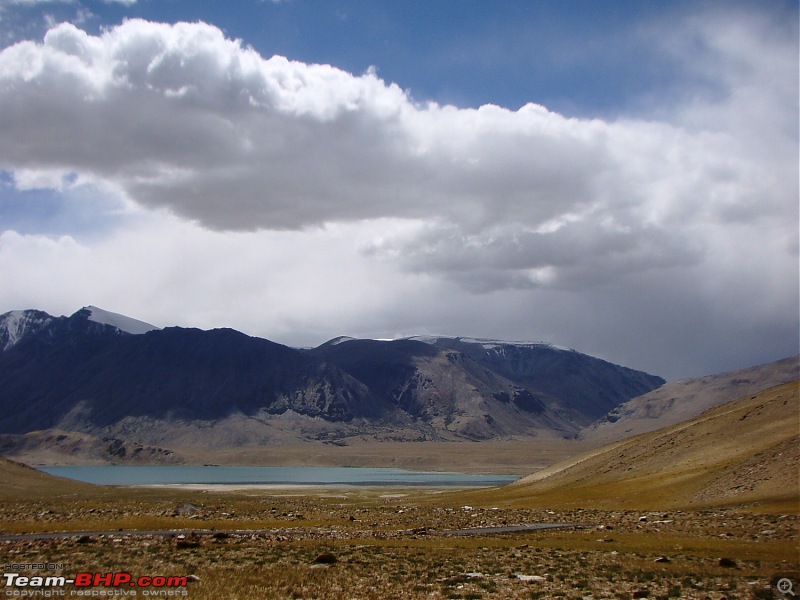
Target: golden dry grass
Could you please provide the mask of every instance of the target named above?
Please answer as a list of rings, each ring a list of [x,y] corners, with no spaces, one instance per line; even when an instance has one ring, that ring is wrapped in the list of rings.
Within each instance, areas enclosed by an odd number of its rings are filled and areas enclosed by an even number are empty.
[[[719,506],[760,506],[762,510],[798,512],[800,508],[800,405],[798,401],[798,382],[793,382],[723,405],[687,422],[618,442],[567,460],[504,488],[475,494],[484,502],[501,502],[530,506],[587,506],[609,508],[650,509],[701,508]]]
[[[209,514],[222,509],[240,511],[237,520],[252,521],[275,509],[277,530],[256,534],[196,537],[192,546],[182,548],[174,536],[133,536],[120,533],[83,540],[71,539],[0,542],[4,561],[66,563],[60,572],[127,572],[140,575],[195,576],[200,580],[188,584],[187,597],[197,600],[269,598],[368,599],[377,598],[582,598],[630,598],[646,592],[650,598],[751,598],[753,590],[765,591],[774,573],[789,573],[798,568],[796,534],[799,519],[728,511],[651,516],[643,525],[640,513],[621,511],[546,511],[525,509],[466,509],[431,506],[412,497],[385,503],[370,497],[348,500],[320,497],[260,496],[260,505],[251,498],[209,494],[204,510]],[[448,537],[435,529],[414,533],[413,527],[445,528],[543,519],[584,523],[582,529],[485,536]],[[301,511],[329,516],[329,524],[321,527],[289,517]],[[47,518],[62,519],[76,508],[67,502]],[[337,559],[333,564],[315,564],[315,558],[328,552]],[[123,512],[131,507],[121,499],[115,508]],[[341,518],[348,514],[358,516],[357,522]],[[728,557],[730,566],[720,564],[720,557]]]

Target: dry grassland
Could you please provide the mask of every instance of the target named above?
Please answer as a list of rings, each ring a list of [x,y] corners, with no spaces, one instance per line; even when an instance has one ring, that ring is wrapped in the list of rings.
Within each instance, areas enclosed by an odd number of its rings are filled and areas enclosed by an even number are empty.
[[[798,571],[798,514],[770,515],[737,510],[658,512],[506,508],[475,503],[475,492],[425,493],[415,490],[317,491],[318,495],[185,493],[160,490],[154,498],[151,490],[102,491],[95,499],[62,497],[44,501],[9,499],[2,502],[2,529],[6,532],[94,530],[109,533],[47,540],[0,541],[4,563],[66,563],[63,573],[127,571],[135,575],[193,576],[186,595],[197,600],[228,598],[599,598],[764,598],[772,576]],[[580,525],[575,529],[486,535],[451,535],[448,530],[537,522],[559,522]],[[178,529],[184,533],[137,535],[134,531]],[[327,554],[329,562],[314,561]]]

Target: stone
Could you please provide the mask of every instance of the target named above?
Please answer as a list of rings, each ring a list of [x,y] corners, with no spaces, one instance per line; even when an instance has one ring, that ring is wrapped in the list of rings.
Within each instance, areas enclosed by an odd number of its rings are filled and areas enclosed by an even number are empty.
[[[547,581],[545,577],[537,575],[531,575],[515,574],[516,578],[521,581],[530,582],[540,582]]]
[[[315,558],[312,562],[312,564],[334,564],[339,561],[334,554],[330,553],[322,553]]]

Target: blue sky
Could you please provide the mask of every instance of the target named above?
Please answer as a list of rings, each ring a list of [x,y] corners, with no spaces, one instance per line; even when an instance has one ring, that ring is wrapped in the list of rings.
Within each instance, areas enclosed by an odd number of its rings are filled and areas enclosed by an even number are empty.
[[[199,2],[195,0],[140,0],[133,2],[95,1],[67,2],[31,0],[5,7],[4,30],[6,40],[42,36],[50,23],[68,19],[94,34],[127,18],[141,18],[160,22],[203,21],[220,27],[229,37],[241,39],[264,56],[279,54],[299,61],[331,64],[357,75],[374,66],[381,77],[410,91],[417,100],[476,107],[487,102],[515,109],[528,102],[536,102],[563,113],[590,116],[617,116],[645,110],[651,98],[680,93],[692,79],[679,60],[654,47],[654,37],[674,26],[689,13],[711,14],[721,3],[695,1],[618,1],[574,0],[566,1],[470,0],[433,2],[352,0],[236,0],[229,2]],[[797,3],[770,2],[774,25],[796,29]],[[724,12],[737,12],[760,2],[724,2]]]
[[[798,6],[796,2],[505,1],[479,2],[262,1],[200,2],[185,0],[72,1],[0,0],[0,280],[0,311],[36,307],[58,315],[92,304],[160,325],[228,326],[290,344],[311,345],[340,334],[382,338],[425,333],[550,341],[671,378],[748,366],[798,352]]]

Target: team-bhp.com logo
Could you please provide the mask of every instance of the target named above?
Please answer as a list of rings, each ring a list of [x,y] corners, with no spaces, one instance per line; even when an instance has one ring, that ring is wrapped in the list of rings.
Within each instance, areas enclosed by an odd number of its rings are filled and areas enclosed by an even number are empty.
[[[81,572],[70,578],[63,576],[30,576],[17,573],[4,573],[5,587],[5,597],[21,597],[98,596],[138,596],[137,589],[143,596],[170,597],[189,595],[186,589],[188,578],[184,576],[144,576],[136,577],[126,572],[95,573]],[[74,586],[74,589],[64,590],[65,586]]]

